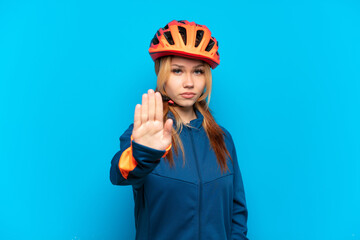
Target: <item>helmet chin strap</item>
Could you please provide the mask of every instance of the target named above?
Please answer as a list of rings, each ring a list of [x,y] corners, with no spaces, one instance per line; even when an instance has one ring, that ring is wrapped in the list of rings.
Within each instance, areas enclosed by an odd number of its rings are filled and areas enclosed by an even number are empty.
[[[168,106],[172,106],[183,107],[177,104],[170,98],[169,97],[162,94],[161,93],[162,99],[162,100],[168,103],[170,105]]]
[[[181,106],[175,103],[172,99],[167,96],[162,94],[163,93],[160,93],[162,97],[162,100],[168,103],[169,106],[176,106],[182,108],[184,107],[182,106]],[[202,93],[200,97],[204,94]]]
[[[181,106],[177,104],[170,98],[169,97],[162,94],[161,95],[161,96],[164,102],[166,102],[170,105],[168,106],[172,106],[181,107]]]

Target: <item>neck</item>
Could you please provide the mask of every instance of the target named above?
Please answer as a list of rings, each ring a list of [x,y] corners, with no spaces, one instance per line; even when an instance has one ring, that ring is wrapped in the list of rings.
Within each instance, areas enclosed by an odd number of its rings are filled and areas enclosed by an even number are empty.
[[[186,124],[190,122],[192,120],[197,118],[197,117],[194,110],[193,106],[191,106],[186,108],[184,107],[175,107],[176,112],[178,113],[183,123]]]

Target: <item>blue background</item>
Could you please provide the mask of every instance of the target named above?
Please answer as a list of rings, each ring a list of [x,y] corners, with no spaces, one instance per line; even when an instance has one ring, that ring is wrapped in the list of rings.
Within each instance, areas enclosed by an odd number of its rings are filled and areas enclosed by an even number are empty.
[[[360,240],[360,3],[356,1],[235,1],[141,1],[134,2],[65,0],[61,1],[4,1],[0,2],[0,180],[1,193],[0,208],[0,239],[135,239],[132,187],[112,186],[109,179],[110,160],[119,149],[119,137],[132,122],[135,105],[141,102],[141,95],[150,88],[155,88],[156,78],[152,61],[147,52],[150,41],[157,30],[173,19],[184,19],[207,25],[220,43],[221,64],[213,73],[213,92],[210,105],[218,123],[230,131],[234,139],[244,183],[249,213],[249,238],[255,240],[296,240],[301,239]]]

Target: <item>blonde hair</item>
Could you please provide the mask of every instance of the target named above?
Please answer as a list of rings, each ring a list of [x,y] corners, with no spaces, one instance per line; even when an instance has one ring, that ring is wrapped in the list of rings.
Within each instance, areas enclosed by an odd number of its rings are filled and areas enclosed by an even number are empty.
[[[210,143],[217,157],[218,162],[221,167],[222,172],[228,170],[226,162],[226,154],[231,158],[230,154],[226,148],[224,140],[224,132],[215,121],[210,111],[209,105],[210,101],[212,86],[212,77],[210,65],[204,62],[204,66],[205,86],[203,94],[202,94],[194,105],[204,117],[202,125],[210,141]],[[179,135],[183,128],[183,124],[179,115],[173,106],[168,105],[168,103],[164,101],[163,108],[163,117],[164,123],[167,119],[167,115],[168,111],[171,111],[175,117],[176,127],[172,129],[172,143],[175,154],[178,155],[178,146],[181,149],[183,158],[183,166],[185,163],[185,154],[183,145]],[[172,56],[167,56],[156,60],[155,63],[155,71],[157,75],[157,84],[156,91],[159,91],[162,95],[167,96],[165,89],[165,82],[169,79],[171,72],[171,64]],[[170,150],[166,158],[169,162],[170,166],[174,166],[172,153]]]

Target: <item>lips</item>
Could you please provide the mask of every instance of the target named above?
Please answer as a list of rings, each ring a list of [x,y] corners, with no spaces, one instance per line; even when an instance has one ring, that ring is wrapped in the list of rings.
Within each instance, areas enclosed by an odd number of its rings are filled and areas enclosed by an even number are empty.
[[[197,94],[189,92],[186,92],[179,95],[183,96],[181,97],[187,98],[191,98],[195,96]]]

